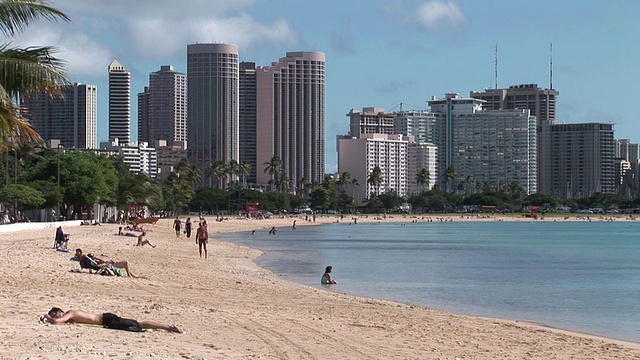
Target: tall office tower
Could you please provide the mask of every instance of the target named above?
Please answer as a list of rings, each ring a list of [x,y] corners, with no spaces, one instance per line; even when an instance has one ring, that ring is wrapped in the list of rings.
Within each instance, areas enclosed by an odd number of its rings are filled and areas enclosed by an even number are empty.
[[[150,119],[149,112],[150,108],[149,101],[150,96],[149,87],[145,85],[143,92],[137,94],[138,102],[138,142],[147,142],[150,138]]]
[[[325,169],[325,54],[320,52],[288,52],[286,56],[270,66],[257,67],[257,166],[262,167],[276,154],[281,160],[284,172],[287,176],[291,188],[297,188],[303,178],[314,185],[323,181]],[[257,183],[266,184],[271,179],[260,167],[257,171]]]
[[[409,136],[408,153],[407,165],[408,167],[407,177],[408,187],[408,194],[411,195],[417,194],[423,191],[431,190],[436,183],[438,178],[437,161],[437,146],[432,143],[414,141],[415,137],[413,136]],[[425,169],[428,176],[428,183],[421,184],[417,181],[418,176]]]
[[[432,112],[425,110],[412,110],[406,111],[402,110],[394,113],[393,128],[393,133],[398,134],[402,134],[408,136],[414,136],[417,143],[433,142],[433,127],[437,117]]]
[[[238,46],[231,44],[208,44],[191,44],[187,46],[187,99],[188,123],[187,127],[188,147],[188,157],[191,164],[197,166],[202,172],[203,184],[212,185],[217,180],[210,175],[210,166],[217,161],[223,161],[226,165],[232,159],[237,161],[239,157],[239,77]]]
[[[499,110],[482,111],[483,100],[471,98],[460,98],[454,93],[447,93],[444,99],[433,99],[428,102],[437,117],[434,129],[434,140],[438,148],[438,172],[440,176],[437,182],[439,187],[448,191],[461,191],[471,187],[486,185],[494,188],[505,187],[514,183],[521,187],[527,195],[537,192],[536,171],[536,118],[530,115],[529,109]],[[445,179],[449,167],[453,168],[456,175],[454,179]]]
[[[556,103],[559,92],[553,89],[542,89],[536,84],[513,85],[506,89],[488,89],[483,92],[471,91],[469,97],[484,100],[483,109],[487,110],[510,109],[530,109],[531,115],[537,117],[537,167],[538,183],[547,182],[551,176],[551,166],[547,159],[543,154],[549,153],[549,135],[548,126],[556,123]]]
[[[109,79],[109,141],[114,141],[116,138],[120,144],[126,144],[130,142],[130,74],[115,58],[108,67]]]
[[[144,88],[144,92],[138,94],[138,137],[140,141],[154,144],[158,140],[167,140],[170,147],[175,141],[185,142],[187,135],[187,92],[186,75],[175,71],[171,65],[162,65],[160,70],[149,74],[149,86]]]
[[[240,162],[246,161],[250,165],[251,169],[250,173],[245,180],[249,183],[256,183],[257,164],[256,161],[256,128],[257,106],[256,71],[255,63],[251,62],[241,62],[239,72],[239,125],[240,129],[239,140],[239,154]]]
[[[407,138],[402,135],[394,134],[373,134],[362,134],[358,137],[338,137],[337,141],[338,157],[338,173],[349,172],[353,178],[358,180],[359,186],[351,186],[345,190],[353,195],[356,202],[367,198],[373,193],[377,195],[385,193],[391,190],[395,190],[399,196],[404,197],[408,195],[409,180],[408,175],[408,150],[409,142]],[[382,183],[378,186],[374,186],[367,181],[368,177],[376,166],[380,168],[382,176]]]
[[[539,185],[541,193],[555,196],[560,199],[575,198],[589,196],[595,193],[615,193],[614,166],[615,143],[613,136],[613,123],[580,123],[578,124],[555,124],[549,126],[549,137],[550,145],[545,154],[549,161],[552,170],[548,179],[546,177]]]
[[[97,145],[97,87],[93,85],[74,83],[75,84],[62,86],[62,92],[60,96],[52,97],[45,93],[41,93],[24,98],[22,102],[26,109],[26,116],[42,137],[45,142],[56,139],[60,141],[60,145],[66,148],[87,149],[95,149]]]
[[[374,107],[364,107],[362,111],[351,109],[347,115],[349,118],[349,135],[354,138],[358,138],[362,134],[394,134],[394,120],[395,114],[385,112],[384,108]]]

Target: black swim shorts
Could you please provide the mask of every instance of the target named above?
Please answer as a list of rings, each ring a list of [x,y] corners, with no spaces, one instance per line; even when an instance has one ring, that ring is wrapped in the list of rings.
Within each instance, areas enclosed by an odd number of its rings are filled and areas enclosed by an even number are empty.
[[[102,325],[107,328],[112,329],[122,330],[134,332],[138,332],[142,331],[142,329],[137,321],[132,319],[125,319],[111,313],[104,313],[102,316]]]

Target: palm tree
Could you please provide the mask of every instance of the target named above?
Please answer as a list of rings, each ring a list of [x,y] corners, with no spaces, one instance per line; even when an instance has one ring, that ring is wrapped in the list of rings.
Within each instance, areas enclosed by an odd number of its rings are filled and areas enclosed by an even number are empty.
[[[471,175],[467,175],[466,180],[466,182],[468,186],[472,191],[473,192],[475,192],[475,186],[471,187],[471,184],[474,183],[475,183],[474,177]]]
[[[311,183],[303,176],[299,181],[300,187],[300,191],[304,193],[305,195],[305,199],[308,194],[308,191],[311,185]]]
[[[451,183],[456,177],[457,176],[455,170],[453,166],[449,166],[446,170],[444,176],[444,178],[447,184],[447,192],[451,192]]]
[[[242,177],[242,188],[246,188],[246,177],[250,174],[252,169],[250,164],[246,161],[242,161],[238,166],[238,172]]]
[[[218,188],[222,188],[222,181],[225,177],[227,172],[226,167],[223,161],[218,160],[213,163],[210,167],[210,172],[211,176],[217,179],[217,183],[216,187]]]
[[[374,187],[375,189],[375,195],[378,195],[379,188],[382,184],[383,183],[382,172],[381,168],[379,166],[375,166],[372,170],[367,180],[367,181],[369,185]]]
[[[416,183],[419,187],[420,186],[421,190],[424,191],[424,187],[426,186],[428,190],[430,183],[430,173],[428,169],[424,168],[423,167],[417,175],[416,173],[416,179],[415,177]]]
[[[227,165],[226,170],[227,170],[227,174],[229,178],[228,184],[229,184],[235,181],[236,177],[240,175],[239,172],[239,166],[238,162],[234,159],[231,159]]]
[[[341,173],[340,173],[338,182],[336,184],[339,189],[343,191],[344,187],[350,185],[352,177],[350,173],[345,171]]]
[[[9,42],[0,45],[0,147],[6,149],[10,143],[10,139],[19,139],[11,142],[14,147],[20,142],[40,142],[41,138],[37,132],[19,110],[19,102],[22,96],[38,93],[44,91],[51,95],[60,94],[60,85],[71,83],[64,71],[64,62],[52,56],[56,52],[55,48],[49,46],[20,48],[11,47]],[[12,37],[24,31],[33,23],[41,19],[52,21],[70,21],[67,15],[49,6],[47,0],[2,0],[0,4],[0,30],[6,37]]]
[[[271,178],[273,184],[277,184],[278,182],[277,178],[281,175],[282,171],[282,162],[278,155],[274,154],[269,162],[264,162],[265,167],[264,172],[268,174]]]
[[[354,187],[356,186],[360,186],[360,185],[357,178],[352,178],[351,183],[349,184],[351,187],[351,193],[352,199],[354,196]]]

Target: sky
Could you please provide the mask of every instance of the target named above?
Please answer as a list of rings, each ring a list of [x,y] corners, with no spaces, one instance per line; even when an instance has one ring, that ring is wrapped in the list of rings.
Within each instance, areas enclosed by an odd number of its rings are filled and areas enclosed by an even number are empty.
[[[547,0],[525,1],[503,0],[225,0],[120,0],[98,1],[50,0],[50,4],[72,18],[70,23],[37,22],[26,32],[11,40],[14,46],[52,45],[58,49],[57,57],[65,60],[70,81],[98,85],[98,141],[108,140],[108,65],[115,58],[131,73],[132,139],[137,139],[137,96],[148,84],[149,74],[160,69],[160,65],[173,65],[175,70],[186,73],[186,47],[194,43],[226,43],[239,45],[239,61],[250,61],[265,67],[292,51],[317,51],[326,53],[326,172],[337,171],[336,135],[348,134],[348,111],[375,106],[391,111],[428,108],[427,100],[452,92],[468,97],[469,91],[523,84],[537,84],[544,89],[550,86],[550,44],[553,44],[553,88],[559,91],[557,118],[561,123],[614,122],[615,137],[640,142],[640,114],[634,84],[640,84],[640,49],[635,38],[640,32],[640,1]]]

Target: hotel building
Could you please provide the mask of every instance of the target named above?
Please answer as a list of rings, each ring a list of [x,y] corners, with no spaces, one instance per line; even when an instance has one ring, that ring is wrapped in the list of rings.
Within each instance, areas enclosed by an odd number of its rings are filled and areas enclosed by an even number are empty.
[[[186,75],[175,71],[171,65],[162,65],[160,70],[149,74],[149,86],[144,88],[144,92],[138,94],[138,141],[153,144],[158,140],[167,140],[170,146],[175,142],[185,143],[187,139],[187,94]]]
[[[28,96],[23,99],[22,104],[26,109],[23,114],[40,134],[44,141],[48,143],[52,140],[59,140],[59,144],[65,148],[86,149],[95,149],[97,145],[97,86],[75,83],[74,84],[61,86],[61,95],[52,97],[43,92],[36,95]]]
[[[216,44],[205,43],[187,45],[187,102],[188,120],[187,127],[188,149],[188,157],[191,164],[199,168],[202,172],[202,183],[211,186],[214,182],[214,178],[208,175],[211,164],[219,160],[226,164],[233,159],[238,161],[239,157],[239,75],[238,46],[231,44]]]
[[[257,106],[256,129],[256,165],[262,167],[275,155],[281,159],[284,173],[288,178],[291,188],[288,190],[294,192],[302,178],[313,184],[322,183],[325,172],[325,54],[320,52],[288,52],[286,56],[268,66],[261,66],[256,69]],[[256,171],[257,183],[267,184],[271,178],[259,167]]]

